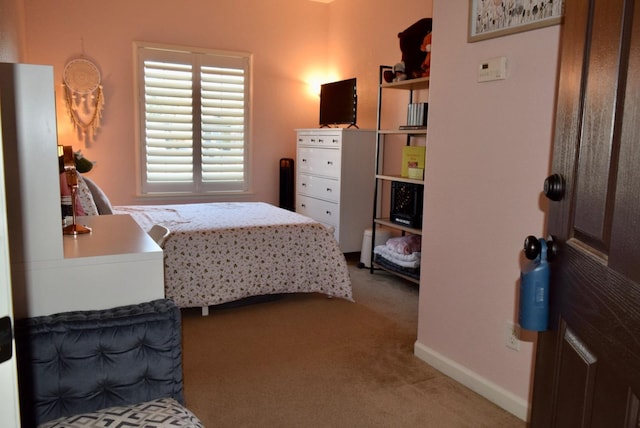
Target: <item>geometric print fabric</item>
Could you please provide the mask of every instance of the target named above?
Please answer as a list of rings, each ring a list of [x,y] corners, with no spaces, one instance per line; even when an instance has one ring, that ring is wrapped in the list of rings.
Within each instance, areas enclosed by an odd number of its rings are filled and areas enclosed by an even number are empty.
[[[156,428],[173,428],[177,427],[190,428],[205,428],[195,415],[172,398],[163,398],[134,405],[112,407],[95,412],[65,417],[42,424],[37,428],[126,428],[133,427]]]

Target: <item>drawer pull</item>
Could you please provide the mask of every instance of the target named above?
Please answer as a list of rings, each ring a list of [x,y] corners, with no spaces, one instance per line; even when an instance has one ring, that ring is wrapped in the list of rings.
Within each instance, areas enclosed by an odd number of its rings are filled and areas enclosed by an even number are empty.
[[[328,215],[331,215],[332,214],[331,211],[327,210],[325,213]]]
[[[308,162],[307,161],[307,159],[303,158],[302,161],[304,163]]]
[[[325,141],[322,139],[317,140],[320,142],[318,143],[322,143]]]
[[[327,193],[328,192],[332,192],[332,188],[326,188]]]
[[[302,208],[306,208],[306,204],[302,203],[301,206]]]
[[[333,162],[331,161],[327,161],[328,166],[329,165],[333,165]]]
[[[337,143],[338,141],[338,139],[333,139],[332,141],[333,143]]]
[[[307,186],[307,183],[301,183],[302,186],[305,187]]]

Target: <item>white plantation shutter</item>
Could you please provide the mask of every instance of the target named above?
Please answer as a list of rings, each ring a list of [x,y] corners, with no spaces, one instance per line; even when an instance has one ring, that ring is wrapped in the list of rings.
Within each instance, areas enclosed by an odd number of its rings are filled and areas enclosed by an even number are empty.
[[[238,69],[201,66],[201,88],[202,110],[201,116],[202,130],[202,178],[204,182],[240,182],[244,181],[245,123],[245,81],[244,70]]]
[[[136,48],[139,82],[139,106],[142,185],[142,193],[174,193],[240,192],[248,190],[248,154],[249,69],[250,57],[246,54],[218,52],[194,52],[178,48],[168,48],[139,44]]]
[[[151,183],[174,182],[193,182],[193,66],[189,64],[175,64],[167,62],[144,61],[144,121],[147,181]]]

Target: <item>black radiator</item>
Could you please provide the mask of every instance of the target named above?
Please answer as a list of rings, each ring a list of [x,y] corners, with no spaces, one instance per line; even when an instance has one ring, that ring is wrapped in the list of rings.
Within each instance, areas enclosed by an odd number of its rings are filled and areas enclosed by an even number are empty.
[[[280,176],[279,199],[279,207],[292,211],[295,211],[294,193],[294,160],[290,158],[282,158],[280,161]]]

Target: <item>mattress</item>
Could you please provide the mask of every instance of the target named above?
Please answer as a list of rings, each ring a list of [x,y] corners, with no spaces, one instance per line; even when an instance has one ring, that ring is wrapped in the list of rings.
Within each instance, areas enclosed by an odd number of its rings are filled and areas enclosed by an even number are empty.
[[[320,293],[353,301],[351,284],[345,259],[331,231],[321,224],[305,216],[261,202],[222,202],[189,204],[117,206],[113,208],[113,214],[129,214],[147,232],[157,223],[170,229],[170,234],[163,243],[164,257],[165,295],[181,307],[204,307],[238,300],[248,297],[286,293]]]

